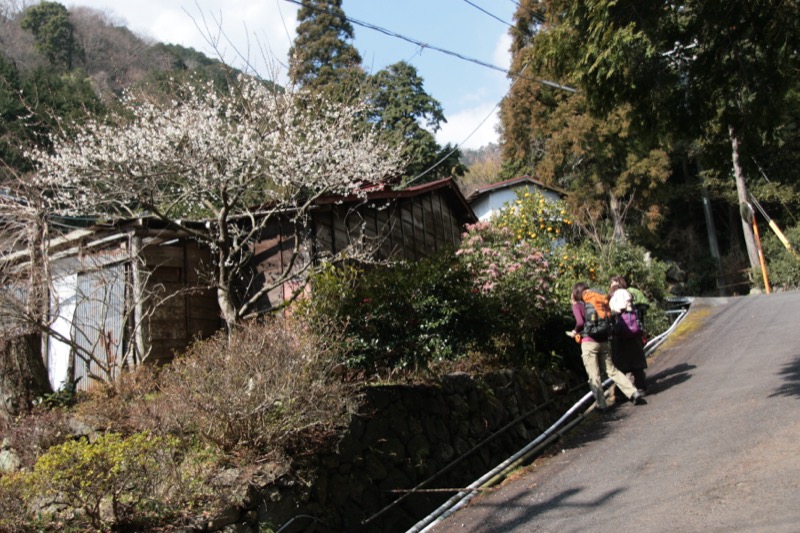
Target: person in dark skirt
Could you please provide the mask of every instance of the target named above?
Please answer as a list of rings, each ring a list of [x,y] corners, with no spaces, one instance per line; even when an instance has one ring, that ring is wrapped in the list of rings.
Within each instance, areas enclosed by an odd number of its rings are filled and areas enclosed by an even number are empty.
[[[594,338],[584,331],[587,323],[584,295],[588,290],[588,285],[582,281],[573,286],[571,297],[572,312],[575,319],[575,329],[566,333],[581,345],[581,354],[590,387],[597,403],[597,409],[601,412],[606,412],[607,406],[601,376],[602,370],[615,383],[615,394],[621,394],[636,405],[642,405],[646,404],[643,393],[639,392],[627,376],[615,367],[612,361],[607,338]]]
[[[612,360],[615,366],[628,376],[638,391],[644,394],[647,390],[645,369],[648,367],[643,344],[643,334],[639,325],[638,332],[631,333],[629,328],[625,327],[623,319],[636,320],[636,314],[631,293],[627,289],[627,283],[623,276],[613,276],[611,280],[609,292],[610,297],[609,306],[616,322],[620,327],[616,328],[611,340]],[[623,317],[623,313],[630,313],[634,316],[628,315]]]

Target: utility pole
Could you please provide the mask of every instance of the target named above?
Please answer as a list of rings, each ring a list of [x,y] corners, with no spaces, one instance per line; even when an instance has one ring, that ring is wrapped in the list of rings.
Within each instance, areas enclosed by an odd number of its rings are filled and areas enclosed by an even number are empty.
[[[742,168],[739,162],[739,141],[733,126],[729,126],[729,137],[731,142],[732,156],[732,161],[737,192],[740,207],[748,203],[748,194],[745,182]],[[754,270],[760,268],[759,256],[753,229],[749,221],[745,219],[743,211],[742,216],[742,225],[750,266]]]

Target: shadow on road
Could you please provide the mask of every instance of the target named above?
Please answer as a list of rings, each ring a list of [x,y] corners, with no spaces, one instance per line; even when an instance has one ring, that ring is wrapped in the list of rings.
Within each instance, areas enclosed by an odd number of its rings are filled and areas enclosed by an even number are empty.
[[[499,533],[523,527],[532,523],[532,518],[537,516],[546,511],[556,509],[582,509],[599,507],[610,501],[624,490],[619,488],[607,492],[591,501],[571,501],[585,489],[581,488],[573,488],[565,490],[543,501],[534,503],[535,495],[531,493],[537,489],[533,488],[532,490],[519,493],[510,500],[490,504],[485,507],[502,507],[506,512],[510,509],[516,509],[516,513],[492,513],[491,516],[495,517],[506,516],[504,520],[493,520],[489,523],[485,523],[479,530],[484,533]]]
[[[658,393],[668,389],[673,386],[680,384],[691,378],[691,370],[695,369],[696,365],[683,363],[661,371],[648,377],[648,394],[650,395]]]
[[[778,374],[783,377],[785,383],[778,388],[770,397],[785,396],[791,396],[800,397],[800,356],[797,356],[795,360],[785,365]]]

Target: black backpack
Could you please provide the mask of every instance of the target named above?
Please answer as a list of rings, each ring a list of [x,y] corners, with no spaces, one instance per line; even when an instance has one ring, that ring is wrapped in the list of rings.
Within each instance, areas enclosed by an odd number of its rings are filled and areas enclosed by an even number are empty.
[[[583,299],[585,323],[582,334],[600,342],[608,340],[611,336],[613,325],[610,309],[608,305],[608,299],[607,295],[596,289],[586,289],[583,294]]]

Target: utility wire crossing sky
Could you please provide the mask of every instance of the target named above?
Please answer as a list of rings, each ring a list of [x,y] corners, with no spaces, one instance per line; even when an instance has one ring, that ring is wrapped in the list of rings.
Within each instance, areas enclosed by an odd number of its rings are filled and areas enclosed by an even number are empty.
[[[362,56],[364,67],[368,72],[375,72],[400,61],[406,61],[415,66],[423,79],[425,91],[442,104],[447,121],[436,134],[439,144],[450,143],[465,148],[478,148],[497,141],[498,105],[512,82],[506,75],[510,62],[508,30],[518,3],[513,0],[343,0],[342,7],[354,28],[354,45]],[[79,0],[66,7],[90,7],[105,12],[115,24],[125,26],[142,37],[192,48],[239,68],[248,63],[263,77],[285,83],[288,51],[295,36],[298,6],[295,0],[141,0],[121,3],[117,0]]]

